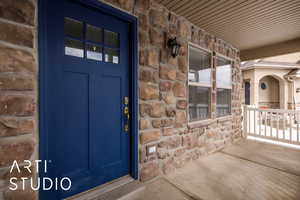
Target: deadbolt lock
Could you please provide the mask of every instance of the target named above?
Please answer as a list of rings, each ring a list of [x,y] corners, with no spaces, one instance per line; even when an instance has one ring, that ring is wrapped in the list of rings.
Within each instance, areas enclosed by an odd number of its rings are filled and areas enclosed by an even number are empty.
[[[124,98],[124,105],[128,105],[129,103],[129,99],[126,95]]]

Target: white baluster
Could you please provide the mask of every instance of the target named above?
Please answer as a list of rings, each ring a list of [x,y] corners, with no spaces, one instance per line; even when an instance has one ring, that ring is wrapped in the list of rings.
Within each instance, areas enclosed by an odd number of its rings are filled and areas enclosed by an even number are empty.
[[[259,109],[259,136],[261,136],[261,129],[262,119],[261,112]]]
[[[256,110],[254,108],[254,117],[253,115],[254,119],[254,132],[256,135],[256,122],[257,124],[256,119]]]
[[[277,112],[276,115],[276,122],[277,120],[276,129],[276,133],[277,133],[276,137],[278,140],[279,136],[279,124],[280,120],[279,119],[279,112]]]
[[[292,114],[291,113],[287,114],[289,115],[289,125],[290,123],[289,133],[290,139],[289,137],[291,143],[292,141],[292,124],[293,126],[292,121]]]
[[[248,127],[247,112],[247,106],[246,105],[244,106],[243,117],[244,117],[243,122],[244,136],[245,137],[247,137],[248,131]]]
[[[264,117],[264,136],[267,136],[267,129],[266,131],[267,127],[267,112],[265,112]]]
[[[299,112],[296,112],[296,116],[297,130],[297,134],[296,132],[297,136],[297,142],[300,143],[299,136],[299,122],[300,124],[299,119]]]
[[[285,113],[283,113],[283,138],[285,141],[286,137],[286,129],[285,131],[286,127],[286,120]]]
[[[273,114],[274,113],[270,112],[270,137],[273,137]]]

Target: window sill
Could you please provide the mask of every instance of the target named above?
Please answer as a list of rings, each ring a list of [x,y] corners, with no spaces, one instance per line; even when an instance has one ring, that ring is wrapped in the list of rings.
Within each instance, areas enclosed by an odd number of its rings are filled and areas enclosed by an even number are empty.
[[[232,120],[233,117],[231,113],[230,115],[219,117],[218,117],[215,119],[219,122],[229,121]]]
[[[204,126],[209,125],[217,121],[215,120],[217,119],[205,119],[205,120],[190,122],[188,124],[188,128],[198,128]]]
[[[233,117],[231,113],[230,115],[219,117],[215,119],[208,119],[199,121],[189,122],[188,124],[188,128],[197,128],[209,125],[215,122],[221,122],[230,121],[234,118]]]

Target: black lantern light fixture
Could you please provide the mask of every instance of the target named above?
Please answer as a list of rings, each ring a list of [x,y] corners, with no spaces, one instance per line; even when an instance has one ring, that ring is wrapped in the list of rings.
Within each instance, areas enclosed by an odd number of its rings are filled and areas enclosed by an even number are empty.
[[[168,47],[169,47],[171,51],[171,55],[174,59],[179,53],[179,50],[181,46],[177,41],[175,36],[174,38],[169,38],[168,41]]]

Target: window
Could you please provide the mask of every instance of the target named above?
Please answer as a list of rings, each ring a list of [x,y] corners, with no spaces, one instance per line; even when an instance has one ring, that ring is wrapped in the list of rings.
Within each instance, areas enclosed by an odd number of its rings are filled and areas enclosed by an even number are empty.
[[[217,113],[217,117],[225,116],[230,114],[231,112],[231,99],[232,79],[232,68],[231,61],[225,59],[221,57],[217,57],[216,61],[216,73],[217,101],[216,109]]]
[[[83,23],[79,21],[69,18],[65,18],[64,21],[64,30],[66,37],[64,42],[65,48],[65,54],[68,55],[78,57],[84,58],[84,51],[83,42],[79,40],[83,39]]]
[[[189,89],[189,121],[194,121],[206,119],[210,118],[210,113],[211,91],[211,53],[189,46],[189,71],[188,75]]]
[[[268,87],[267,86],[266,83],[262,82],[261,85],[261,89],[264,90]]]
[[[88,24],[69,18],[64,18],[64,24],[65,42],[64,40],[65,48],[65,55],[83,58],[96,61],[102,61],[110,63],[119,64],[120,50],[119,52],[120,45],[120,41],[119,34],[105,29]]]

